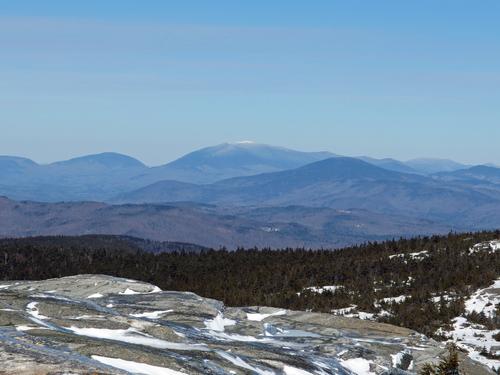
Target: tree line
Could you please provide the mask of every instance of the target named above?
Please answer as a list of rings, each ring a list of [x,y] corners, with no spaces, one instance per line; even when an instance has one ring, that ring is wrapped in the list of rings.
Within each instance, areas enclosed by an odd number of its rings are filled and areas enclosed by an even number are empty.
[[[376,313],[384,310],[390,313],[379,319],[389,323],[410,328],[435,338],[436,329],[450,324],[452,318],[464,313],[464,299],[475,289],[487,286],[500,275],[500,252],[486,251],[468,252],[474,244],[500,238],[500,231],[474,233],[451,233],[446,236],[429,236],[368,243],[339,250],[275,249],[202,250],[196,253],[182,251],[155,253],[145,251],[121,238],[109,236],[59,237],[43,237],[0,240],[0,280],[36,280],[88,273],[103,274],[140,280],[154,284],[165,290],[191,291],[205,297],[215,298],[230,306],[264,305],[292,309],[326,312],[354,305],[361,311]],[[305,288],[326,285],[342,286],[332,291],[317,293]],[[381,302],[385,297],[406,296],[400,303]],[[422,253],[416,257],[410,253]]]

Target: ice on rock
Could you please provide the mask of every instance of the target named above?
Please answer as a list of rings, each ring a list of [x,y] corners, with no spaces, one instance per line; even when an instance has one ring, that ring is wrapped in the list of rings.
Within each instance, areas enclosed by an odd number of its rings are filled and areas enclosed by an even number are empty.
[[[219,313],[214,319],[210,320],[206,320],[204,323],[207,329],[218,332],[224,332],[226,326],[231,326],[236,324],[236,321],[231,319],[224,318],[223,314]]]

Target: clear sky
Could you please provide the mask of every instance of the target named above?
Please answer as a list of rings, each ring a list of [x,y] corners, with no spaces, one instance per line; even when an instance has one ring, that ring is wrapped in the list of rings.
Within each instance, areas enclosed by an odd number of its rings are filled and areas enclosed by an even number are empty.
[[[127,153],[151,165],[164,163],[196,148],[228,141],[248,140],[306,150],[327,150],[341,154],[407,159],[421,156],[449,158],[471,163],[500,162],[500,0],[339,1],[331,0],[242,1],[96,0],[75,1],[59,0],[0,0],[0,154],[20,155],[47,162],[95,152],[112,151]]]

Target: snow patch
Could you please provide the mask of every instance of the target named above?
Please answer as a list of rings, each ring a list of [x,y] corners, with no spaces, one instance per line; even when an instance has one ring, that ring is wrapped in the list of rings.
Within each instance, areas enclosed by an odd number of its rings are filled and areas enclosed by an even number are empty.
[[[159,349],[180,350],[182,351],[187,350],[198,350],[205,351],[209,349],[203,344],[189,344],[169,342],[145,334],[133,328],[123,329],[84,328],[81,328],[72,326],[67,329],[78,335],[95,338],[106,339],[151,347]]]
[[[381,299],[380,301],[386,303],[392,303],[399,304],[403,302],[410,297],[405,295],[399,295],[401,296],[394,297],[390,297]]]
[[[142,363],[125,360],[117,358],[104,357],[95,355],[94,354],[91,358],[97,361],[106,365],[120,369],[134,374],[155,375],[186,375],[185,373],[177,371],[162,367],[154,366]]]
[[[228,334],[224,332],[220,332],[211,330],[209,335],[213,338],[220,340],[227,341],[248,342],[270,342],[269,340],[256,338],[256,337],[237,334]]]
[[[265,314],[259,313],[247,313],[247,319],[251,321],[257,321],[259,322],[273,316],[279,316],[286,315],[286,310],[282,310],[272,313]]]
[[[493,317],[496,309],[496,305],[500,302],[500,293],[492,290],[495,289],[500,289],[500,279],[497,279],[493,284],[486,288],[476,291],[469,299],[465,301],[465,309],[468,314],[474,312],[479,313],[483,312],[487,317]]]
[[[498,347],[498,342],[492,337],[496,334],[500,332],[500,330],[495,330],[489,331],[480,326],[472,324],[463,317],[458,317],[453,320],[453,331],[450,332],[452,338],[460,348],[465,349],[468,353],[469,357],[488,366],[497,368],[500,367],[500,360],[489,359],[480,354],[482,349],[484,348],[488,351],[493,347]]]
[[[469,254],[472,254],[480,252],[486,252],[490,253],[495,252],[500,249],[500,240],[491,240],[493,241],[489,241],[476,244],[472,247],[469,250]]]
[[[216,353],[221,357],[226,360],[230,362],[234,365],[241,368],[249,370],[257,374],[262,375],[272,375],[276,374],[273,371],[263,370],[256,367],[252,366],[239,357],[238,356],[234,356],[224,351],[217,351]]]
[[[348,318],[355,318],[363,320],[375,320],[376,316],[376,314],[359,311],[357,311],[357,305],[351,305],[351,306],[344,308],[337,309],[331,310],[332,315],[342,316]]]
[[[403,368],[405,357],[407,360],[411,360],[410,365],[409,363],[408,369],[411,369],[413,365],[413,361],[410,352],[407,350],[405,350],[393,355],[391,355],[392,361],[392,367],[397,368]]]
[[[375,373],[370,371],[370,364],[373,362],[367,360],[363,358],[351,358],[353,359],[341,360],[340,361],[341,365],[352,372],[357,375],[375,375]]]
[[[285,365],[283,369],[285,375],[313,375],[313,374],[307,371],[290,366],[286,365]]]
[[[484,326],[470,322],[465,316],[460,316],[453,319],[453,329],[449,332],[439,329],[436,333],[441,334],[455,342],[457,346],[467,351],[470,358],[491,367],[500,368],[500,360],[496,359],[489,359],[480,354],[484,347],[487,352],[491,350],[500,355],[499,343],[492,337],[500,332],[500,329],[493,330],[489,330]],[[493,284],[486,288],[477,290],[465,302],[465,309],[466,313],[483,313],[486,317],[491,318],[495,317],[496,309],[496,305],[500,303],[500,279],[497,279]]]
[[[172,310],[165,310],[161,311],[157,311],[140,313],[136,313],[130,314],[130,316],[139,318],[158,319],[163,315],[174,311]]]
[[[321,294],[323,294],[325,292],[329,292],[334,293],[338,290],[344,289],[344,286],[342,285],[333,285],[329,286],[318,286],[308,287],[303,290],[306,291],[310,291],[314,293]]]
[[[236,321],[231,319],[224,318],[223,314],[219,313],[214,319],[210,320],[206,320],[204,323],[207,329],[218,332],[224,332],[225,328],[225,326],[231,326],[236,324]]]
[[[429,256],[429,254],[427,250],[411,253],[403,253],[391,255],[390,254],[389,259],[400,258],[404,259],[405,264],[407,261],[407,259],[418,260],[422,260]]]
[[[90,299],[95,299],[105,297],[101,294],[99,293],[95,293],[93,294],[88,296],[87,298]]]
[[[16,325],[16,330],[22,332],[36,329],[40,330],[44,330],[48,328],[44,327],[34,326],[22,325],[18,325],[17,327]]]
[[[38,308],[37,309],[38,302],[31,302],[26,306],[26,310],[28,314],[35,318],[41,320],[45,320],[50,318],[46,316],[40,314]]]
[[[154,286],[154,287],[151,291],[147,292],[139,292],[134,290],[130,288],[126,288],[126,290],[122,292],[120,292],[117,294],[124,295],[129,295],[146,294],[150,294],[162,292],[161,288]]]
[[[142,293],[133,290],[129,288],[128,288],[123,292],[119,292],[119,294],[124,295],[131,295],[140,294]]]

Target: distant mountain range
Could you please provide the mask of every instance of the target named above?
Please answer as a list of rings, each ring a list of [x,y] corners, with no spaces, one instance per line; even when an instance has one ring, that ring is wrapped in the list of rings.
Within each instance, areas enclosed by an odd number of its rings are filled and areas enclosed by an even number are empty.
[[[339,156],[329,152],[304,152],[248,142],[222,144],[197,150],[167,164],[154,167],[148,167],[136,159],[125,155],[114,153],[106,153],[84,156],[65,161],[42,165],[25,158],[6,156],[0,156],[0,194],[11,198],[51,202],[91,200],[96,201],[112,201],[117,197],[162,181],[174,181],[193,184],[210,184],[226,179],[294,169],[315,162]],[[359,157],[358,159],[387,170],[404,173],[426,175],[455,172],[469,167],[449,160],[431,159],[419,159],[403,162],[392,159],[378,159],[367,157]],[[439,178],[448,178],[439,174]]]
[[[304,152],[250,142],[241,142],[237,143],[226,143],[192,152],[166,165],[151,168],[150,174],[159,180],[166,179],[199,184],[212,183],[224,179],[242,176],[248,176],[262,173],[279,171],[296,168],[317,161],[326,159],[337,155],[327,152]]]
[[[500,227],[500,169],[493,166],[467,166],[447,160],[420,159],[403,162],[392,159],[376,159],[368,157],[344,157],[326,152],[303,152],[265,145],[245,142],[204,148],[162,166],[149,167],[129,156],[113,153],[90,155],[42,166],[26,158],[0,156],[0,194],[6,197],[0,216],[3,229],[0,235],[79,234],[109,234],[128,235],[164,241],[192,242],[209,246],[338,246],[369,239],[421,233],[442,233],[450,229],[465,230],[492,229]],[[349,218],[339,212],[355,212]],[[80,203],[84,201],[104,202],[100,203]],[[31,202],[15,203],[11,200]],[[20,211],[11,207],[26,208]]]
[[[130,191],[163,180],[171,180],[199,184],[212,183],[222,179],[290,169],[335,156],[327,152],[303,152],[246,142],[232,144],[228,143],[195,151],[167,164],[155,167],[148,167],[132,157],[115,153],[105,153],[80,157],[65,161],[42,165],[25,158],[6,156],[0,156],[0,194],[16,199],[24,199],[50,202],[87,200],[106,201],[121,193]]]
[[[334,157],[290,170],[229,179],[206,185],[199,185],[166,181],[162,181],[117,197],[116,202],[150,203],[192,201],[227,206],[280,206],[297,205],[313,207],[326,207],[340,209],[362,209],[381,214],[407,216],[468,227],[473,224],[500,226],[500,221],[492,222],[493,216],[482,216],[493,207],[500,208],[500,185],[496,185],[492,182],[496,176],[500,176],[500,169],[485,167],[480,169],[489,171],[487,180],[469,179],[465,182],[449,177],[459,175],[458,171],[443,173],[438,176],[426,176],[397,172],[384,169],[355,158]],[[474,175],[469,169],[462,174]]]

